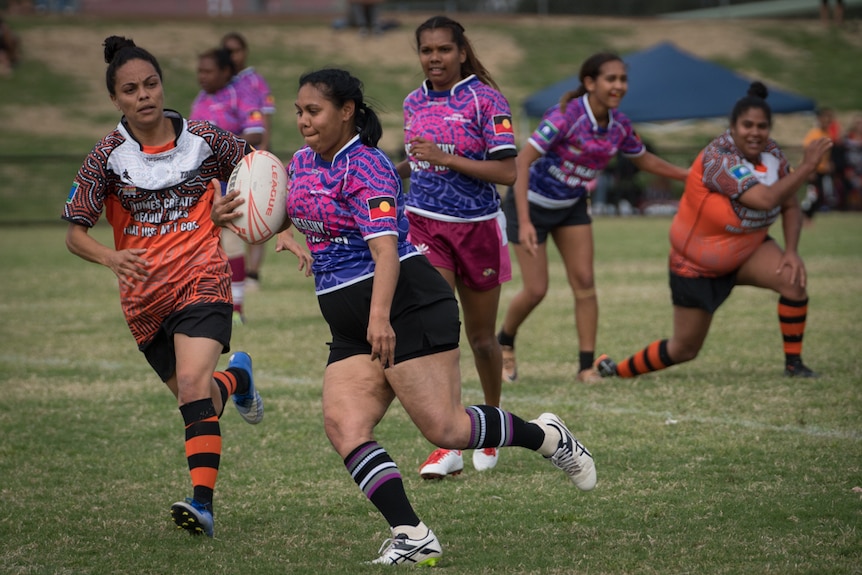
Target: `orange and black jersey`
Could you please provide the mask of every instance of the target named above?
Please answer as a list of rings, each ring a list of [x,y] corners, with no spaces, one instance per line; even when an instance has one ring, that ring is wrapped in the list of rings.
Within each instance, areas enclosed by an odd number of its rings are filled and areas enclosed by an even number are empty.
[[[746,207],[738,200],[747,190],[758,184],[770,185],[789,173],[789,164],[773,139],[769,141],[757,164],[748,161],[737,148],[730,134],[726,132],[711,142],[698,156],[690,169],[678,212],[675,216],[670,231],[670,268],[673,273],[686,277],[715,277],[731,273],[740,267],[764,240],[769,228],[777,219],[781,211],[781,206],[768,210],[758,210]]]
[[[219,243],[219,228],[210,220],[210,208],[215,191],[209,183],[214,179],[226,181],[241,158],[252,149],[245,141],[207,122],[186,121],[178,112],[166,110],[165,114],[174,124],[176,135],[174,143],[159,149],[147,149],[136,141],[123,119],[116,129],[100,141],[87,156],[74,181],[62,215],[63,220],[89,227],[95,225],[103,211],[113,230],[115,249],[146,248],[144,256],[150,263],[150,278],[130,288],[121,285],[121,303],[129,326],[139,346],[149,342],[167,315],[190,304],[231,302],[229,265]]]

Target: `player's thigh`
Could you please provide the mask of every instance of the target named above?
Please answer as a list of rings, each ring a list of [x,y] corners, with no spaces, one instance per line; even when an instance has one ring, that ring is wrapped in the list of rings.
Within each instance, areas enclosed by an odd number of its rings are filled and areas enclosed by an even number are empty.
[[[805,298],[805,290],[799,285],[793,283],[789,267],[781,267],[781,263],[784,253],[780,246],[773,240],[769,239],[761,244],[737,272],[737,284],[766,288],[791,298],[800,299]]]

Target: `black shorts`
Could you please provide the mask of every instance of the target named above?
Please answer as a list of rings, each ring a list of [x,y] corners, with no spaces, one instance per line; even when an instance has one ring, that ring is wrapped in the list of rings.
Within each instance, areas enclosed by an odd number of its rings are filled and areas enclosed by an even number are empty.
[[[573,205],[563,208],[546,208],[529,202],[530,219],[536,231],[538,244],[546,243],[549,233],[558,227],[588,225],[592,223],[588,210],[588,199],[583,197]],[[503,201],[502,207],[507,221],[507,227],[506,231],[509,243],[519,244],[519,230],[516,205],[514,198],[514,191],[510,188]]]
[[[458,348],[460,336],[460,324],[458,304],[453,292],[447,282],[425,257],[420,255],[402,260],[399,278],[392,304],[390,320],[396,335],[395,363]],[[327,365],[355,355],[371,354],[371,346],[367,340],[367,333],[373,278],[369,278],[355,284],[318,296],[320,309],[330,328],[332,339],[328,344],[330,349]]]
[[[165,383],[176,372],[176,356],[174,344],[174,335],[179,333],[192,337],[202,337],[215,340],[223,345],[223,353],[229,352],[232,329],[232,305],[223,303],[208,303],[191,305],[170,314],[162,323],[153,339],[139,347],[152,367]]]
[[[729,296],[736,283],[736,272],[713,278],[701,277],[693,278],[681,276],[670,271],[669,280],[673,305],[683,307],[703,309],[712,315]]]

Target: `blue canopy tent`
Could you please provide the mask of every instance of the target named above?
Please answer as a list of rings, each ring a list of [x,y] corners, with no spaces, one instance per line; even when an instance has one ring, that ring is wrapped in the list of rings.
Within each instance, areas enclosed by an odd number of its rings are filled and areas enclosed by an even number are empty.
[[[745,95],[752,80],[711,62],[700,59],[682,51],[670,43],[663,43],[622,57],[628,68],[628,91],[619,108],[635,123],[727,117],[737,100]],[[528,116],[541,117],[547,109],[556,103],[564,92],[577,88],[581,82],[576,75],[560,81],[530,96],[524,101],[523,108]],[[769,92],[767,100],[774,113],[788,113],[815,110],[815,102],[805,97],[768,86]]]

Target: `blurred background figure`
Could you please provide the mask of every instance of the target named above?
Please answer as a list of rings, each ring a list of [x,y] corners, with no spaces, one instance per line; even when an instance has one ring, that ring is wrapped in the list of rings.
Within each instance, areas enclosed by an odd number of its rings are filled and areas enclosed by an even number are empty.
[[[12,30],[7,21],[0,15],[0,76],[9,76],[19,61],[19,53],[20,41],[18,37]]]
[[[207,0],[207,9],[209,16],[229,16],[233,14],[233,6],[231,0]]]
[[[379,7],[383,0],[349,0],[350,8],[350,20],[360,29],[360,34],[364,35],[370,33],[378,34],[382,32],[379,16]]]
[[[815,213],[823,207],[833,207],[835,194],[834,181],[834,163],[831,151],[827,151],[821,158],[814,173],[810,174],[805,198],[802,203],[802,209],[807,221],[811,221]],[[821,138],[828,138],[834,142],[839,138],[840,128],[835,120],[834,113],[831,108],[824,107],[817,110],[817,124],[810,129],[803,140],[804,147]]]
[[[265,128],[262,114],[251,99],[243,94],[242,85],[233,81],[237,73],[230,52],[222,48],[209,50],[199,55],[198,61],[197,76],[201,90],[193,102],[189,120],[208,120],[220,128],[243,138],[251,145],[256,147],[262,142]],[[246,272],[245,243],[236,234],[225,228],[221,233],[221,244],[227,255],[231,269],[232,277],[231,287],[233,299],[233,324],[237,326],[245,323],[244,300]],[[223,191],[227,182],[222,182]]]
[[[255,148],[263,150],[270,150],[272,118],[276,111],[274,98],[268,84],[261,74],[248,64],[247,59],[249,51],[248,44],[244,36],[237,32],[229,32],[222,38],[221,46],[230,53],[231,59],[237,72],[232,82],[237,85],[239,95],[249,100],[247,105],[260,111],[263,116],[264,130],[262,140]],[[246,245],[246,254],[245,265],[246,269],[245,290],[249,292],[259,290],[260,273],[266,248],[265,244]]]
[[[844,191],[843,195],[842,208],[848,210],[862,210],[862,115],[855,116],[841,141],[841,147],[843,154],[843,183]]]
[[[843,23],[844,7],[843,0],[836,0],[834,8],[831,14],[831,20],[834,25],[839,26]],[[829,0],[821,0],[820,13],[821,21],[827,25],[830,23],[830,17]]]

